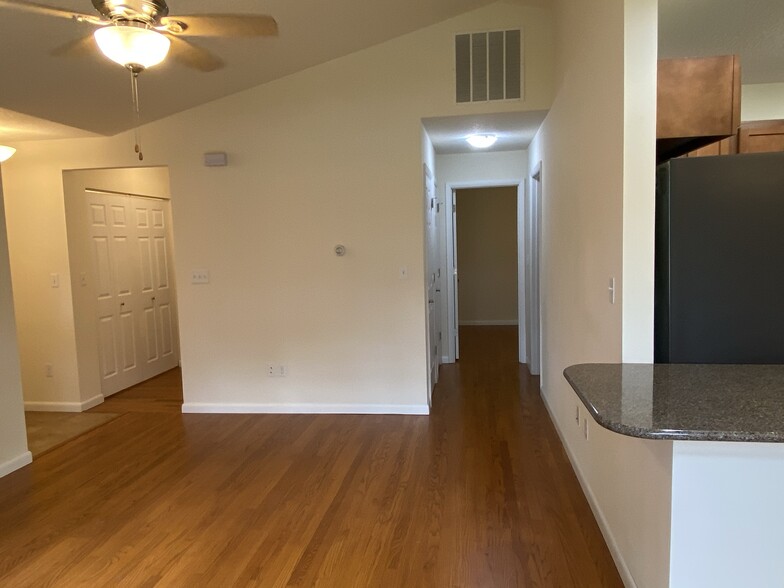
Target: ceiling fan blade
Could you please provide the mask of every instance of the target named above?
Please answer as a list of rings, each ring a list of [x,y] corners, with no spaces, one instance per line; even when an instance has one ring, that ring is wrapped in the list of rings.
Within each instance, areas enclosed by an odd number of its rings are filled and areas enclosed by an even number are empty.
[[[204,72],[211,72],[224,67],[225,63],[217,56],[207,50],[192,44],[183,39],[168,35],[171,41],[171,45],[169,55],[173,60],[182,65]]]
[[[16,0],[0,0],[0,8],[7,8],[43,15],[71,19],[81,22],[87,22],[93,24],[105,24],[104,20],[97,16],[68,10],[36,3]]]
[[[92,57],[98,55],[98,47],[94,39],[93,35],[88,35],[84,37],[79,38],[53,49],[50,54],[54,56],[77,57]]]
[[[274,18],[266,15],[242,14],[204,14],[173,17],[166,17],[161,19],[161,23],[169,33],[185,36],[223,37],[243,37],[278,36],[278,25]]]

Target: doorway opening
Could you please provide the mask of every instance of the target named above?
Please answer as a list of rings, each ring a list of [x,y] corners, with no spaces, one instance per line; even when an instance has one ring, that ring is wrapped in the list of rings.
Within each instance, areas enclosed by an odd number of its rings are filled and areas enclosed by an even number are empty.
[[[460,357],[460,323],[465,328],[473,326],[514,327],[517,331],[518,362],[527,362],[525,298],[526,288],[524,266],[525,237],[524,208],[525,180],[499,180],[447,184],[446,189],[447,214],[445,221],[446,293],[447,321],[444,363],[456,362]],[[479,232],[479,244],[475,247],[480,259],[472,259],[476,254],[469,254],[468,274],[474,273],[477,284],[466,286],[460,268],[461,234],[458,217],[461,209],[460,194],[463,194],[463,217],[468,220],[469,234],[477,232],[471,225],[473,221],[484,223],[487,236],[483,240]],[[481,204],[483,195],[503,194],[499,199],[489,201],[488,210],[476,219],[474,198]],[[492,243],[500,239],[504,242],[504,250],[492,252]],[[489,262],[481,260],[482,247],[490,246]],[[496,275],[503,272],[496,282],[488,282],[488,273]],[[468,297],[467,301],[460,302],[460,287]],[[469,235],[465,243],[478,239]],[[500,221],[503,231],[493,226]],[[497,269],[502,258],[505,262],[500,264],[503,270]],[[491,301],[503,297],[503,301]],[[472,269],[478,267],[478,274]],[[467,305],[468,309],[460,310]]]
[[[519,326],[518,299],[517,186],[492,187],[454,189],[453,255],[454,259],[453,313],[457,324],[457,334],[455,342],[456,358],[460,355],[459,336],[460,331],[482,327],[501,327],[517,330]]]

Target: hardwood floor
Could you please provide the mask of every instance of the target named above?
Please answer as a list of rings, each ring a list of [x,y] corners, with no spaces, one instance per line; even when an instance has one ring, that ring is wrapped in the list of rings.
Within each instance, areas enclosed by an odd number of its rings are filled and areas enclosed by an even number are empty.
[[[135,412],[166,412],[180,414],[183,402],[182,389],[182,377],[180,368],[174,368],[144,382],[110,396],[101,404],[87,412],[112,412],[116,413]]]
[[[31,465],[0,480],[0,586],[189,586],[470,587],[610,587],[623,585],[536,390],[536,383],[516,362],[515,329],[482,327],[463,331],[460,365],[443,366],[431,416],[253,415],[183,415],[172,412],[127,412],[110,423],[44,455]]]

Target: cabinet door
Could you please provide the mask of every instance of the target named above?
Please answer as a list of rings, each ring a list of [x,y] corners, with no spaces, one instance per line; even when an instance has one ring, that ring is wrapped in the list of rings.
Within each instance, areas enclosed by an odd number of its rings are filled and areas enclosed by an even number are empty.
[[[771,121],[760,121],[743,123],[739,131],[739,153],[780,152],[784,151],[784,120],[773,120]]]

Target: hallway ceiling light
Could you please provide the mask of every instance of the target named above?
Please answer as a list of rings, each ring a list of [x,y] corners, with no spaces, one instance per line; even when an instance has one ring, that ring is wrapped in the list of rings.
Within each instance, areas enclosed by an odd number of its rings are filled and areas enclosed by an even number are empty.
[[[467,137],[466,140],[472,147],[483,149],[488,148],[494,144],[497,140],[497,136],[490,134],[474,134]]]
[[[17,149],[8,146],[0,145],[0,163],[1,163],[7,160],[12,156],[13,156]]]

